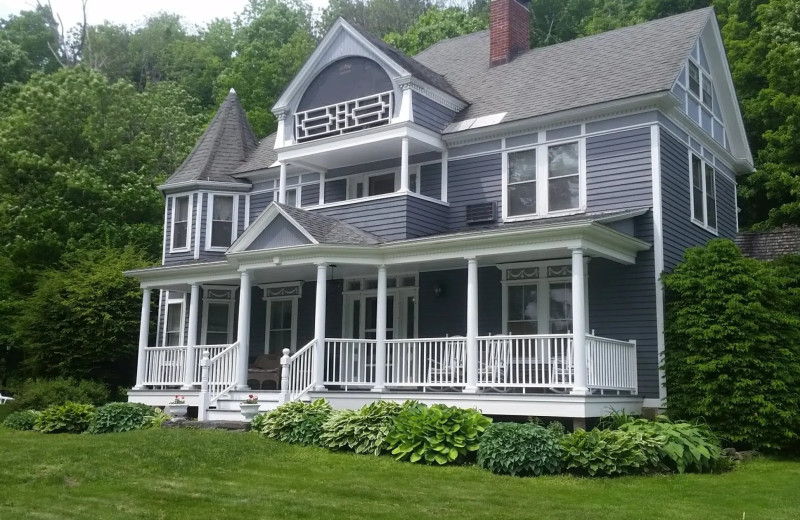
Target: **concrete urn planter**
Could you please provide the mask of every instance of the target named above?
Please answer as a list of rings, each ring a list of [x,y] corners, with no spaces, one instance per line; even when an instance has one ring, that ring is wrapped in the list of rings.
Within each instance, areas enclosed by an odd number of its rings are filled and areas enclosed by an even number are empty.
[[[168,403],[166,413],[174,419],[185,419],[188,412],[188,404],[169,404]]]
[[[255,415],[259,414],[260,408],[260,404],[257,403],[253,404],[240,403],[240,407],[241,413],[247,421],[251,421]]]

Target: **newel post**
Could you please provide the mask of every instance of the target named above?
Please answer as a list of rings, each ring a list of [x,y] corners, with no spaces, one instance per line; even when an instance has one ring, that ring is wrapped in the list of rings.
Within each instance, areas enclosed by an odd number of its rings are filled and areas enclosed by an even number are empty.
[[[204,350],[202,358],[200,362],[201,372],[201,384],[199,396],[198,413],[198,421],[206,421],[208,417],[209,399],[209,381],[210,359],[208,350]]]
[[[290,394],[290,360],[291,362],[290,353],[290,349],[284,347],[283,354],[280,361],[281,365],[281,374],[280,393],[279,402],[283,404],[289,402],[291,397]]]

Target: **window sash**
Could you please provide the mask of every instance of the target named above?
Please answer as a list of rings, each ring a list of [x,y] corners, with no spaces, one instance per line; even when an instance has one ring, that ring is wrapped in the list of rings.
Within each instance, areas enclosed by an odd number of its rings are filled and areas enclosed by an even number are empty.
[[[693,62],[689,60],[688,71],[688,83],[689,91],[699,98],[700,96],[700,71],[698,66]]]
[[[190,196],[173,197],[173,214],[172,237],[171,243],[172,249],[189,249],[189,239],[188,226],[190,207]]]
[[[164,331],[164,346],[180,346],[182,342],[181,339],[184,327],[183,308],[183,302],[179,301],[177,302],[168,302],[166,308],[166,313]]]
[[[715,231],[717,230],[716,185],[716,170],[708,163],[692,152],[691,157],[691,197],[692,219],[705,227]]]
[[[211,247],[229,247],[233,240],[233,227],[234,197],[214,195],[212,201],[210,240]]]
[[[582,141],[578,139],[570,142],[540,146],[526,150],[506,152],[506,183],[504,212],[506,217],[537,216],[581,209],[582,196]]]

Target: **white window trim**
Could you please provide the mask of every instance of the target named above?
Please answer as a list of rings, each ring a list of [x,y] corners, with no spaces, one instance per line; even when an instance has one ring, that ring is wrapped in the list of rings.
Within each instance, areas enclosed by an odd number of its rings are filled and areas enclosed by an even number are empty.
[[[576,214],[586,212],[586,137],[573,137],[553,141],[509,149],[502,147],[501,167],[502,171],[502,221],[511,222]],[[548,183],[548,161],[547,148],[570,143],[578,143],[579,155],[579,204],[577,208],[555,211],[549,211]],[[508,184],[509,175],[508,168],[508,154],[530,150],[536,149],[536,174],[537,212],[532,214],[509,216]]]
[[[719,172],[710,161],[709,161],[701,154],[690,148],[688,153],[689,169],[689,186],[690,202],[689,213],[691,222],[699,227],[716,236],[718,236],[719,221],[717,185],[718,183],[717,175]],[[703,211],[702,220],[697,219],[694,213],[693,165],[692,160],[693,156],[700,160],[703,171],[701,177],[702,182],[703,204]],[[707,191],[705,169],[707,167],[711,168],[714,173],[714,210],[716,217],[716,227],[712,227],[707,224],[708,213],[707,200]]]
[[[713,78],[699,63],[695,56],[687,58],[684,69],[686,74],[680,74],[677,83],[684,89],[684,111],[691,119],[690,107],[689,102],[690,98],[695,101],[698,107],[697,122],[692,119],[695,124],[714,139],[721,137],[723,147],[728,148],[726,127],[724,121],[715,114],[713,108],[715,103],[718,104]],[[690,91],[689,71],[690,63],[694,65],[698,68],[700,81],[700,98]],[[702,101],[703,83],[704,76],[710,81],[712,92],[712,106],[710,107]],[[709,112],[712,120],[712,125],[711,132],[708,132],[702,125],[702,121],[703,111]],[[716,136],[716,126],[713,122],[717,122],[722,130],[722,136]]]
[[[207,346],[208,318],[209,314],[208,309],[210,303],[223,304],[228,304],[228,321],[227,344],[233,344],[235,309],[235,297],[238,287],[234,286],[225,286],[203,285],[203,304],[201,332],[202,344]],[[227,299],[221,298],[208,298],[207,294],[209,290],[227,290],[231,292],[231,297]]]
[[[165,300],[163,327],[161,346],[166,347],[167,326],[169,321],[169,308],[170,304],[181,304],[181,324],[179,344],[178,346],[185,346],[186,316],[186,294],[180,298],[169,298],[169,292],[168,290]]]
[[[171,211],[170,242],[170,253],[188,252],[191,250],[192,236],[193,213],[192,210],[194,198],[194,194],[177,194],[170,197]],[[174,231],[175,227],[176,199],[185,197],[188,198],[187,221],[186,245],[181,247],[176,247]]]
[[[273,302],[280,301],[291,301],[292,305],[290,351],[295,353],[297,346],[297,337],[298,329],[297,325],[298,315],[298,306],[299,300],[302,296],[302,282],[294,282],[290,283],[280,283],[260,284],[259,286],[265,292],[262,298],[266,303],[265,340],[264,353],[269,354],[271,325],[271,320],[270,320]],[[267,296],[267,290],[273,288],[293,288],[298,287],[297,293],[293,295]]]
[[[548,330],[550,325],[549,306],[549,283],[557,283],[572,282],[572,276],[556,277],[547,277],[547,268],[554,266],[571,266],[571,260],[567,259],[517,263],[511,264],[504,264],[496,266],[502,271],[502,334],[508,335],[508,287],[516,285],[537,285],[537,307],[538,317],[537,321],[540,325],[545,323]],[[507,270],[537,267],[540,273],[539,277],[535,279],[507,280]],[[589,332],[589,271],[588,266],[590,258],[584,257],[584,296],[587,333]],[[550,334],[550,332],[539,332],[539,334]]]
[[[226,247],[212,246],[213,214],[213,209],[214,201],[217,196],[224,197],[231,197],[232,201],[231,244],[237,239],[238,215],[238,208],[239,196],[235,194],[223,193],[208,193],[208,206],[206,218],[205,251],[226,252],[230,246]]]

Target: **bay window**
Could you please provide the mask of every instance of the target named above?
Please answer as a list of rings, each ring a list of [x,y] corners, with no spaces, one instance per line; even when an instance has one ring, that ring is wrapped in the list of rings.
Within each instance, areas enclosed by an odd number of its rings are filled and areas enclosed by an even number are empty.
[[[174,251],[189,250],[189,224],[191,201],[190,195],[173,197],[172,212],[172,222],[170,251]]]
[[[211,195],[210,202],[211,207],[210,216],[211,221],[208,247],[215,248],[226,248],[230,246],[234,238],[234,197],[226,195]]]
[[[504,218],[511,218],[544,216],[551,213],[574,212],[581,208],[582,194],[581,141],[564,143],[505,153],[505,177]]]

